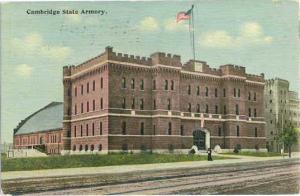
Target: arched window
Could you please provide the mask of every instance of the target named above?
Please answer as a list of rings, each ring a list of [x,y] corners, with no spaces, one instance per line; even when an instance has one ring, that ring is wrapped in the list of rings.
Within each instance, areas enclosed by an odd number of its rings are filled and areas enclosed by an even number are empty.
[[[215,88],[215,97],[218,97],[218,90],[219,89]]]
[[[191,112],[191,103],[188,103],[188,112]]]
[[[143,110],[144,108],[144,103],[143,99],[140,99],[140,110]]]
[[[102,151],[102,144],[99,144],[98,151]]]
[[[76,126],[74,126],[74,137],[76,137]]]
[[[223,97],[226,97],[226,89],[224,87],[223,92]]]
[[[208,87],[206,87],[206,92],[205,93],[206,97],[208,97],[209,91]]]
[[[226,105],[224,105],[223,108],[223,114],[226,115],[227,113]]]
[[[153,103],[153,109],[156,110],[156,100],[154,98]]]
[[[253,98],[255,102],[256,100],[256,93],[254,91],[254,97]]]
[[[234,88],[234,97],[236,97],[236,88]]]
[[[95,90],[95,80],[93,80],[93,87],[92,88],[94,92]]]
[[[198,85],[197,88],[196,94],[199,96],[200,94],[200,87]]]
[[[254,117],[257,117],[257,112],[255,107],[254,112]]]
[[[88,145],[86,143],[85,147],[85,151],[88,151]]]
[[[76,151],[76,145],[73,145],[73,151]]]
[[[221,127],[218,127],[218,136],[221,136],[222,135],[222,131]]]
[[[240,89],[238,89],[238,97],[240,97]]]
[[[180,130],[180,134],[181,136],[184,135],[184,125],[181,125]]]
[[[87,100],[87,104],[86,108],[87,106],[86,111],[89,112],[89,102]]]
[[[82,151],[83,148],[82,145],[80,145],[79,150],[80,151]]]
[[[87,84],[87,93],[89,93],[89,81]]]
[[[248,116],[251,117],[251,108],[248,108]]]
[[[192,94],[191,93],[191,85],[188,85],[188,95]]]
[[[248,95],[248,100],[251,100],[251,92],[249,92]]]
[[[95,111],[95,100],[93,100],[93,101],[92,104],[93,102],[92,108],[93,106],[93,111]]]
[[[94,146],[93,143],[90,147],[90,151],[94,151]]]
[[[209,113],[209,107],[206,103],[205,113]]]
[[[80,131],[81,135],[80,133],[81,138],[83,135],[83,126],[81,124],[80,129],[81,127]]]
[[[218,114],[218,107],[219,106],[215,105],[215,114]]]

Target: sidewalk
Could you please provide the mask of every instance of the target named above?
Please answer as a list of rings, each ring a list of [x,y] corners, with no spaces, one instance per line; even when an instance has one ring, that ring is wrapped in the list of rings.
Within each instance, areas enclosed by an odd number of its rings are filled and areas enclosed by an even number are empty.
[[[60,169],[35,170],[33,171],[17,171],[1,172],[1,180],[8,180],[28,178],[54,177],[83,175],[115,173],[123,173],[137,171],[165,170],[168,169],[191,168],[213,166],[229,164],[248,162],[262,161],[273,160],[279,160],[284,159],[281,157],[255,157],[235,155],[221,155],[223,156],[237,158],[239,159],[232,159],[216,160],[211,162],[207,161],[198,161],[184,162],[162,163],[149,164],[129,165],[112,166],[94,167],[68,168]],[[297,158],[298,156],[292,158]],[[288,157],[284,158],[288,159]]]

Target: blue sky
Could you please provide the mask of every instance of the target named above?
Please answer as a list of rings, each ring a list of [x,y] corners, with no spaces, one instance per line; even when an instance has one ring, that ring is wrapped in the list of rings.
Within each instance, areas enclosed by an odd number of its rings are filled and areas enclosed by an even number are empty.
[[[13,129],[24,118],[52,101],[63,101],[62,66],[80,63],[103,52],[104,48],[109,45],[114,47],[114,51],[143,56],[148,56],[152,53],[159,51],[181,55],[183,63],[192,57],[187,20],[177,25],[175,21],[175,14],[180,11],[187,11],[194,3],[196,58],[207,62],[212,67],[230,63],[245,66],[248,73],[258,74],[265,73],[266,78],[280,77],[289,80],[291,89],[297,91],[299,90],[298,5],[296,0],[234,0],[230,1],[210,0],[202,0],[198,1],[179,1],[167,2],[163,1],[143,2],[132,1],[126,2],[45,2],[8,3],[2,4],[1,31],[1,99],[1,127],[2,141],[11,142]],[[30,15],[26,14],[26,9],[37,10],[41,9],[76,10],[86,9],[105,10],[108,14],[100,15]]]

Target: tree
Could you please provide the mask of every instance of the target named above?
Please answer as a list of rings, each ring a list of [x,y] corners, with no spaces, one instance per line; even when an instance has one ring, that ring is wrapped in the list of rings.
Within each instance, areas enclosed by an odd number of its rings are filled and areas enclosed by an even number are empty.
[[[294,144],[297,144],[299,137],[299,130],[295,128],[291,125],[290,125],[281,132],[278,136],[277,140],[281,143],[288,148],[289,157],[291,157],[291,149]]]

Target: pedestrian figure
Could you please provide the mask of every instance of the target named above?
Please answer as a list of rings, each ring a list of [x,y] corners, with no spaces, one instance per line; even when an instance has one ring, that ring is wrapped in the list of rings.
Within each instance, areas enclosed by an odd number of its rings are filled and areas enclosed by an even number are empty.
[[[281,150],[282,151],[280,151],[283,158],[284,158],[284,151],[282,147]]]
[[[211,148],[208,148],[208,152],[207,150],[208,156],[208,161],[213,161],[212,156],[212,152]]]

